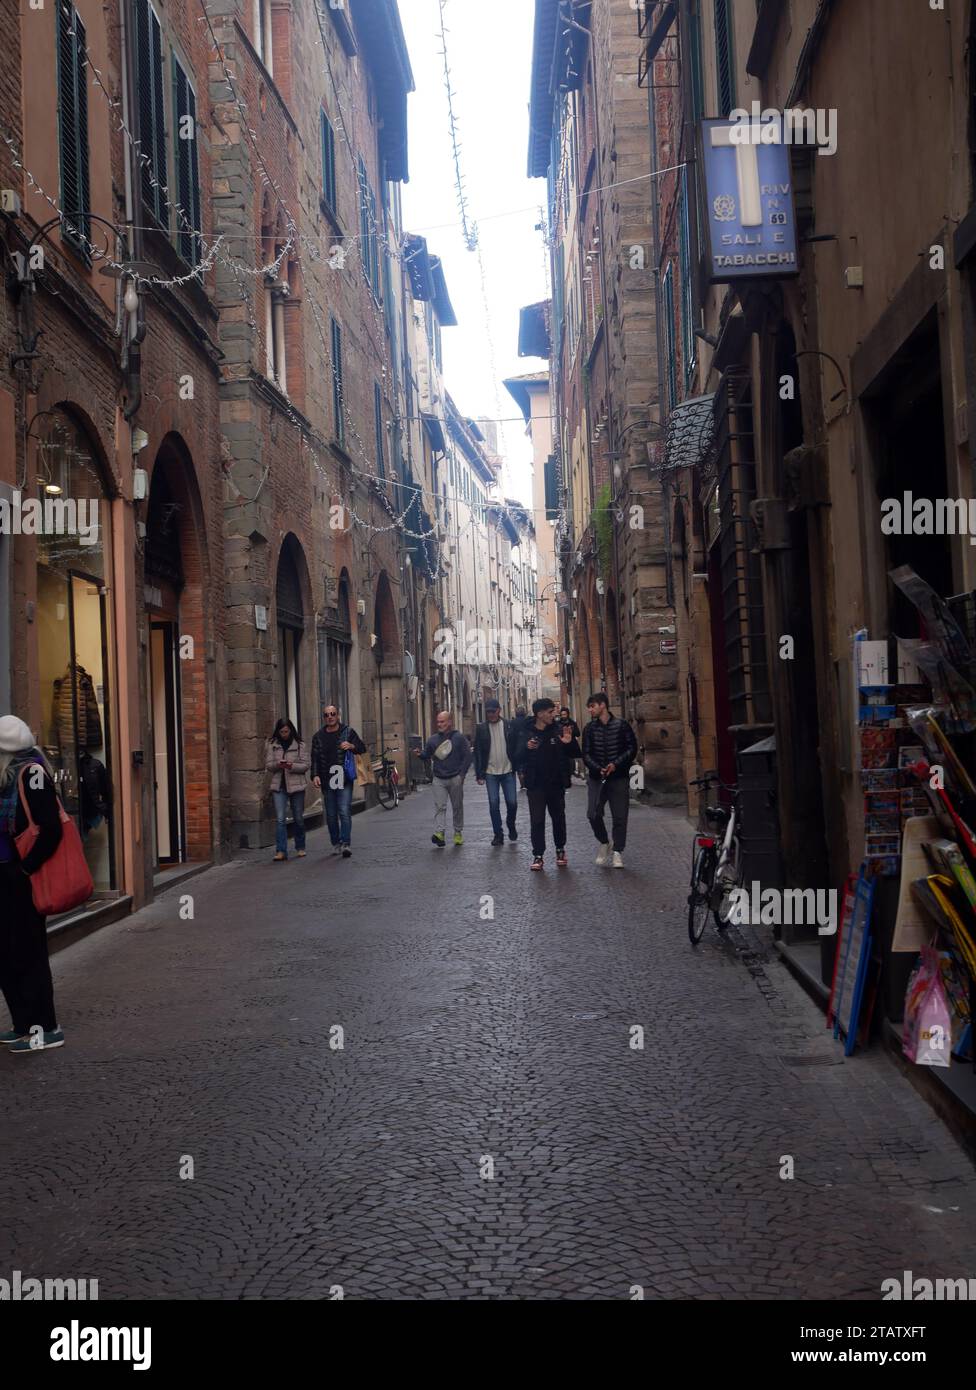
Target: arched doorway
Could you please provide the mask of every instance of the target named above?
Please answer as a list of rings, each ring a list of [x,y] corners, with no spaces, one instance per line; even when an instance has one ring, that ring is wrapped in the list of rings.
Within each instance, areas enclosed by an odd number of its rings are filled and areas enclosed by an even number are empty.
[[[53,768],[62,803],[77,823],[96,891],[110,891],[116,887],[114,728],[111,618],[108,599],[112,581],[107,484],[96,447],[84,426],[68,408],[60,406],[43,414],[37,430],[37,494],[44,522],[37,530],[37,599],[35,619],[41,699],[40,743]]]
[[[144,559],[144,589],[149,631],[148,707],[153,780],[154,855],[156,866],[210,859],[213,841],[209,710],[206,658],[206,607],[208,590],[200,504],[190,455],[178,435],[165,437],[154,462],[147,514]]]
[[[336,704],[343,719],[352,723],[353,716],[350,705],[349,672],[353,641],[350,606],[350,586],[348,573],[344,568],[336,588],[334,605],[326,608],[320,633],[319,656],[320,698],[323,706],[330,702]]]
[[[399,706],[396,695],[398,688],[402,697],[402,664],[399,631],[392,589],[388,575],[383,571],[379,576],[376,589],[373,620],[372,652],[376,667],[375,701],[376,715],[376,731],[380,749],[390,746],[398,747],[397,762],[403,758],[403,745]]]
[[[305,652],[304,648],[307,572],[304,554],[297,537],[290,533],[284,539],[278,558],[275,592],[277,631],[277,717],[289,718],[304,735],[303,718],[307,704],[305,685]]]

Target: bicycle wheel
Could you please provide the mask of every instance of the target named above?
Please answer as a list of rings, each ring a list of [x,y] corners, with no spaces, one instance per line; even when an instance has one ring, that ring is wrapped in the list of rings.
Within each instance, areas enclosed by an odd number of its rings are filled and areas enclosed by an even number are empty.
[[[379,803],[384,809],[392,809],[397,803],[397,792],[395,787],[391,782],[388,773],[377,774],[377,795]]]
[[[691,943],[696,944],[700,941],[709,917],[712,886],[716,862],[715,850],[711,847],[699,847],[695,857],[688,903],[688,932]]]

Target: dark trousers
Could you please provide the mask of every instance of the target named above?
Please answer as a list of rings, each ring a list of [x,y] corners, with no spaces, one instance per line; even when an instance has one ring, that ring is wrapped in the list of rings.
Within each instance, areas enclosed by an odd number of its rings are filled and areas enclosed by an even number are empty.
[[[530,815],[532,854],[539,856],[544,854],[546,846],[545,824],[547,810],[551,819],[553,839],[557,850],[564,848],[566,842],[565,789],[561,784],[556,786],[530,788],[527,792]]]
[[[0,988],[10,1011],[12,1027],[18,1034],[27,1035],[32,1026],[39,1025],[48,1033],[57,1027],[52,979],[48,954],[45,920],[34,908],[29,879],[17,863],[0,863]]]
[[[629,778],[625,775],[610,778],[603,782],[593,777],[588,778],[588,802],[587,815],[597,840],[604,844],[608,843],[604,814],[605,807],[609,801],[612,820],[612,841],[614,850],[622,852],[625,848],[629,805]]]

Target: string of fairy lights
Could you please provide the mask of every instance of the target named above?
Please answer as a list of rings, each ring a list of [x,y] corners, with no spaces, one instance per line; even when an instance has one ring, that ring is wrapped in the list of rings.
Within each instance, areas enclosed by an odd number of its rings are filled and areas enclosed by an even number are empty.
[[[221,232],[208,241],[156,170],[126,122],[122,105],[112,94],[100,71],[82,46],[79,52],[92,78],[91,85],[101,93],[148,186],[161,195],[177,221],[178,229],[192,236],[200,254],[195,266],[183,275],[133,276],[145,288],[180,288],[192,282],[202,283],[205,276],[220,264],[235,277],[255,328],[253,298],[246,286],[279,273],[286,259],[323,261],[321,246],[299,228],[261,153],[258,134],[253,129],[203,0],[201,20],[208,28],[216,58],[258,166],[263,186],[271,192],[284,221],[286,235],[271,260],[231,252],[231,242],[253,240],[245,235]],[[376,495],[389,514],[389,523],[378,527],[348,507],[355,524],[370,532],[383,533],[397,530],[417,541],[428,541],[441,533],[436,523],[427,531],[414,530],[406,524],[416,498],[423,499],[432,511],[442,501],[458,506],[471,504],[462,493],[437,493],[423,484],[396,481],[411,498],[399,513],[383,492]],[[27,186],[66,222],[71,221],[73,235],[93,261],[103,262],[106,268],[126,272],[126,261],[115,261],[107,251],[79,233],[72,219],[27,168],[13,134],[0,123],[0,137],[9,150],[13,166],[22,172]],[[363,441],[343,398],[342,379],[333,362],[330,344],[313,295],[307,297],[326,362],[336,384],[343,421],[365,466],[355,472],[365,480],[386,483],[387,479],[373,470],[373,453]],[[319,451],[331,447],[285,399],[275,402],[299,432],[300,445],[327,486],[332,487],[329,471],[323,468]],[[322,28],[321,0],[316,0],[315,11],[326,69],[335,97],[336,125],[356,169],[356,153],[351,143]],[[477,249],[477,225],[471,220],[464,194],[454,110],[449,106],[460,200],[460,225],[469,249]],[[399,264],[403,263],[401,248],[376,221],[366,199],[365,212],[369,235]],[[366,253],[362,236],[338,234],[329,238],[351,250],[358,248],[361,261]],[[371,294],[374,323],[380,342],[385,342],[381,310]],[[447,89],[450,98],[451,80],[445,37],[443,51]],[[389,375],[384,352],[380,354],[384,384],[389,386]],[[479,254],[479,266],[487,311],[487,295],[483,262]],[[518,504],[523,515],[544,510]],[[505,504],[488,500],[488,507],[505,510]],[[514,216],[521,208],[487,216]],[[443,34],[444,0],[438,0]],[[464,530],[476,521],[474,511]]]

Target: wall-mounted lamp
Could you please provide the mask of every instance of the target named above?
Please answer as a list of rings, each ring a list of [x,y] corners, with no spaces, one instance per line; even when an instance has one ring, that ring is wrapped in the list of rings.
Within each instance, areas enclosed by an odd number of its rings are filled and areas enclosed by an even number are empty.
[[[137,454],[147,447],[149,443],[149,437],[146,431],[140,427],[138,427],[132,431],[131,442],[133,455]]]

